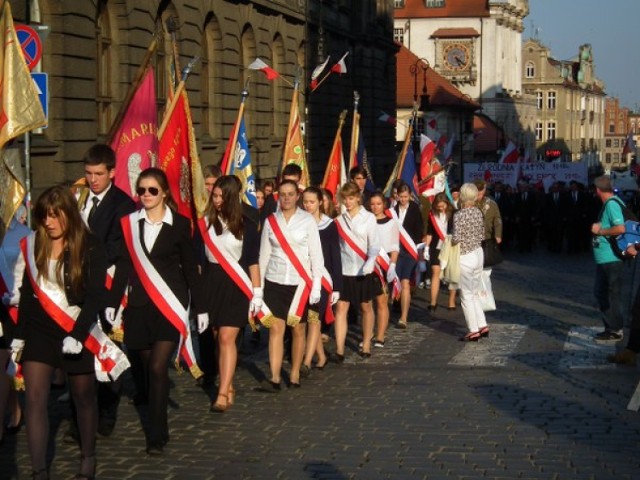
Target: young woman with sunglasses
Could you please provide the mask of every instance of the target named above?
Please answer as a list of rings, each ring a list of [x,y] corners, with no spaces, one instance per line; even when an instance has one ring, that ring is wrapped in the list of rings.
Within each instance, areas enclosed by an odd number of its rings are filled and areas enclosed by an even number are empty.
[[[128,304],[123,313],[124,321],[124,344],[141,359],[141,368],[132,371],[139,392],[146,392],[149,408],[150,425],[147,437],[147,454],[160,455],[169,439],[167,412],[169,392],[168,364],[181,338],[184,344],[180,354],[190,360],[190,340],[187,311],[191,297],[198,320],[198,331],[204,331],[208,325],[208,317],[203,303],[200,278],[191,240],[191,226],[189,220],[175,212],[175,203],[172,198],[165,173],[156,167],[142,171],[136,183],[136,191],[143,208],[121,219],[126,248],[117,264],[112,292],[123,292],[125,283],[129,280]],[[112,298],[104,316],[113,316],[117,299]],[[198,368],[192,365],[187,361],[188,366],[193,369]]]
[[[204,274],[204,282],[208,304],[207,309],[217,346],[218,370],[220,379],[217,397],[210,407],[210,411],[221,413],[227,410],[234,402],[235,391],[233,387],[233,379],[237,362],[237,350],[236,341],[239,333],[247,324],[249,313],[258,313],[262,305],[263,292],[261,287],[258,262],[260,237],[257,224],[243,214],[241,200],[242,185],[236,176],[222,176],[216,180],[208,204],[206,222],[200,229],[207,228],[203,233],[207,263]],[[248,288],[253,297],[251,301],[244,291]]]

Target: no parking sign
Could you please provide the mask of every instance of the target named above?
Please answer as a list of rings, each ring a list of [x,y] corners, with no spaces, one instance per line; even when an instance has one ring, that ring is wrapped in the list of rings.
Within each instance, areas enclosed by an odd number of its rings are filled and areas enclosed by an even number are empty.
[[[15,30],[29,70],[33,70],[40,60],[42,55],[42,44],[39,35],[32,27],[25,25],[16,25]]]

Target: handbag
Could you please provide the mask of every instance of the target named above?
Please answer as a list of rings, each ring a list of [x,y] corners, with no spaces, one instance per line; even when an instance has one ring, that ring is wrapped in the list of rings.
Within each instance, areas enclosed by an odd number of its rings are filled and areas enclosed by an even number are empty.
[[[498,244],[494,239],[486,239],[488,240],[483,240],[481,244],[482,246],[484,257],[484,262],[483,264],[484,268],[492,267],[502,262],[503,261],[503,257]]]
[[[489,276],[489,272],[483,271],[480,277],[480,289],[478,292],[479,299],[483,312],[496,311],[496,305],[495,300],[492,289],[491,281]]]

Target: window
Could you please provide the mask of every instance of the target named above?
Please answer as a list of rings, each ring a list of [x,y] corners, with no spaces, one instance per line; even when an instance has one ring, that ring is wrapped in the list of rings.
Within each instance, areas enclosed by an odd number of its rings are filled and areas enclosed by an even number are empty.
[[[618,121],[618,131],[619,133],[623,133],[625,129],[624,128],[624,122],[620,121],[619,123]]]
[[[613,147],[615,148],[619,148],[620,146],[620,140],[618,139],[614,139],[613,142]]]
[[[272,121],[273,135],[277,137],[283,137],[287,127],[282,123],[288,120],[287,110],[284,99],[285,95],[284,88],[282,82],[269,82],[272,93]],[[272,67],[278,72],[284,72],[285,68],[285,48],[282,36],[278,34],[274,37],[272,48]]]
[[[556,108],[556,92],[554,91],[549,91],[547,94],[547,109],[551,110],[555,110]]]
[[[426,0],[425,4],[427,8],[437,8],[444,7],[445,5],[445,0]]]
[[[548,122],[547,127],[547,140],[552,140],[556,138],[556,123],[554,122]]]
[[[394,40],[399,43],[404,44],[404,28],[394,28]]]
[[[526,66],[525,67],[525,78],[534,78],[535,76],[535,66],[533,62],[527,62]]]
[[[607,148],[610,148],[612,146],[612,142],[611,139],[606,139],[606,140],[605,144]]]
[[[404,0],[394,0],[394,7],[397,9],[404,8],[405,4]]]
[[[614,153],[613,155],[613,159],[614,163],[615,163],[619,162],[620,158],[620,154],[618,153]]]
[[[605,162],[608,164],[612,163],[611,162],[611,154],[609,153],[608,152],[605,156]]]
[[[614,123],[610,123],[609,126],[609,133],[615,133],[615,127]]]
[[[543,92],[538,91],[537,93],[536,91],[536,98],[537,108],[538,110],[542,110],[543,108]]]
[[[113,95],[111,78],[113,73],[114,63],[112,44],[111,25],[110,16],[108,7],[104,5],[97,22],[97,93],[96,97],[97,109],[97,128],[99,134],[104,135],[110,130],[113,119]]]
[[[216,63],[220,61],[221,55],[221,39],[222,37],[218,22],[215,17],[211,17],[207,22],[204,29],[204,36],[202,47],[201,67],[202,107],[203,131],[213,138],[221,135],[219,117],[216,113],[220,96],[219,94],[218,79],[216,72],[220,68]]]
[[[538,141],[542,141],[543,139],[543,126],[542,122],[536,122],[535,131],[536,140]]]

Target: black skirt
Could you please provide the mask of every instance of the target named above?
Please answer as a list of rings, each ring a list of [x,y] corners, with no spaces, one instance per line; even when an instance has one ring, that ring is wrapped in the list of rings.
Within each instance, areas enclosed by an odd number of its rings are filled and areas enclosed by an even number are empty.
[[[242,291],[218,263],[208,263],[205,272],[205,289],[207,300],[207,311],[209,314],[210,325],[215,328],[226,326],[244,328],[248,322],[248,316],[250,301]]]
[[[180,333],[162,313],[157,308],[152,302],[142,306],[127,306],[123,313],[123,322],[124,338],[123,342],[128,349],[137,350],[145,350],[150,349],[155,342],[162,341],[169,341],[178,343],[180,339]]]
[[[284,320],[286,323],[289,313],[289,311],[297,286],[283,285],[265,279],[264,294],[264,301],[275,317]],[[305,323],[307,320],[308,308],[308,302],[300,321]]]
[[[380,285],[376,286],[375,278],[376,274],[372,273],[364,276],[343,276],[343,291],[340,292],[341,296],[340,299],[347,302],[357,305],[371,301],[380,294],[382,293]]]

